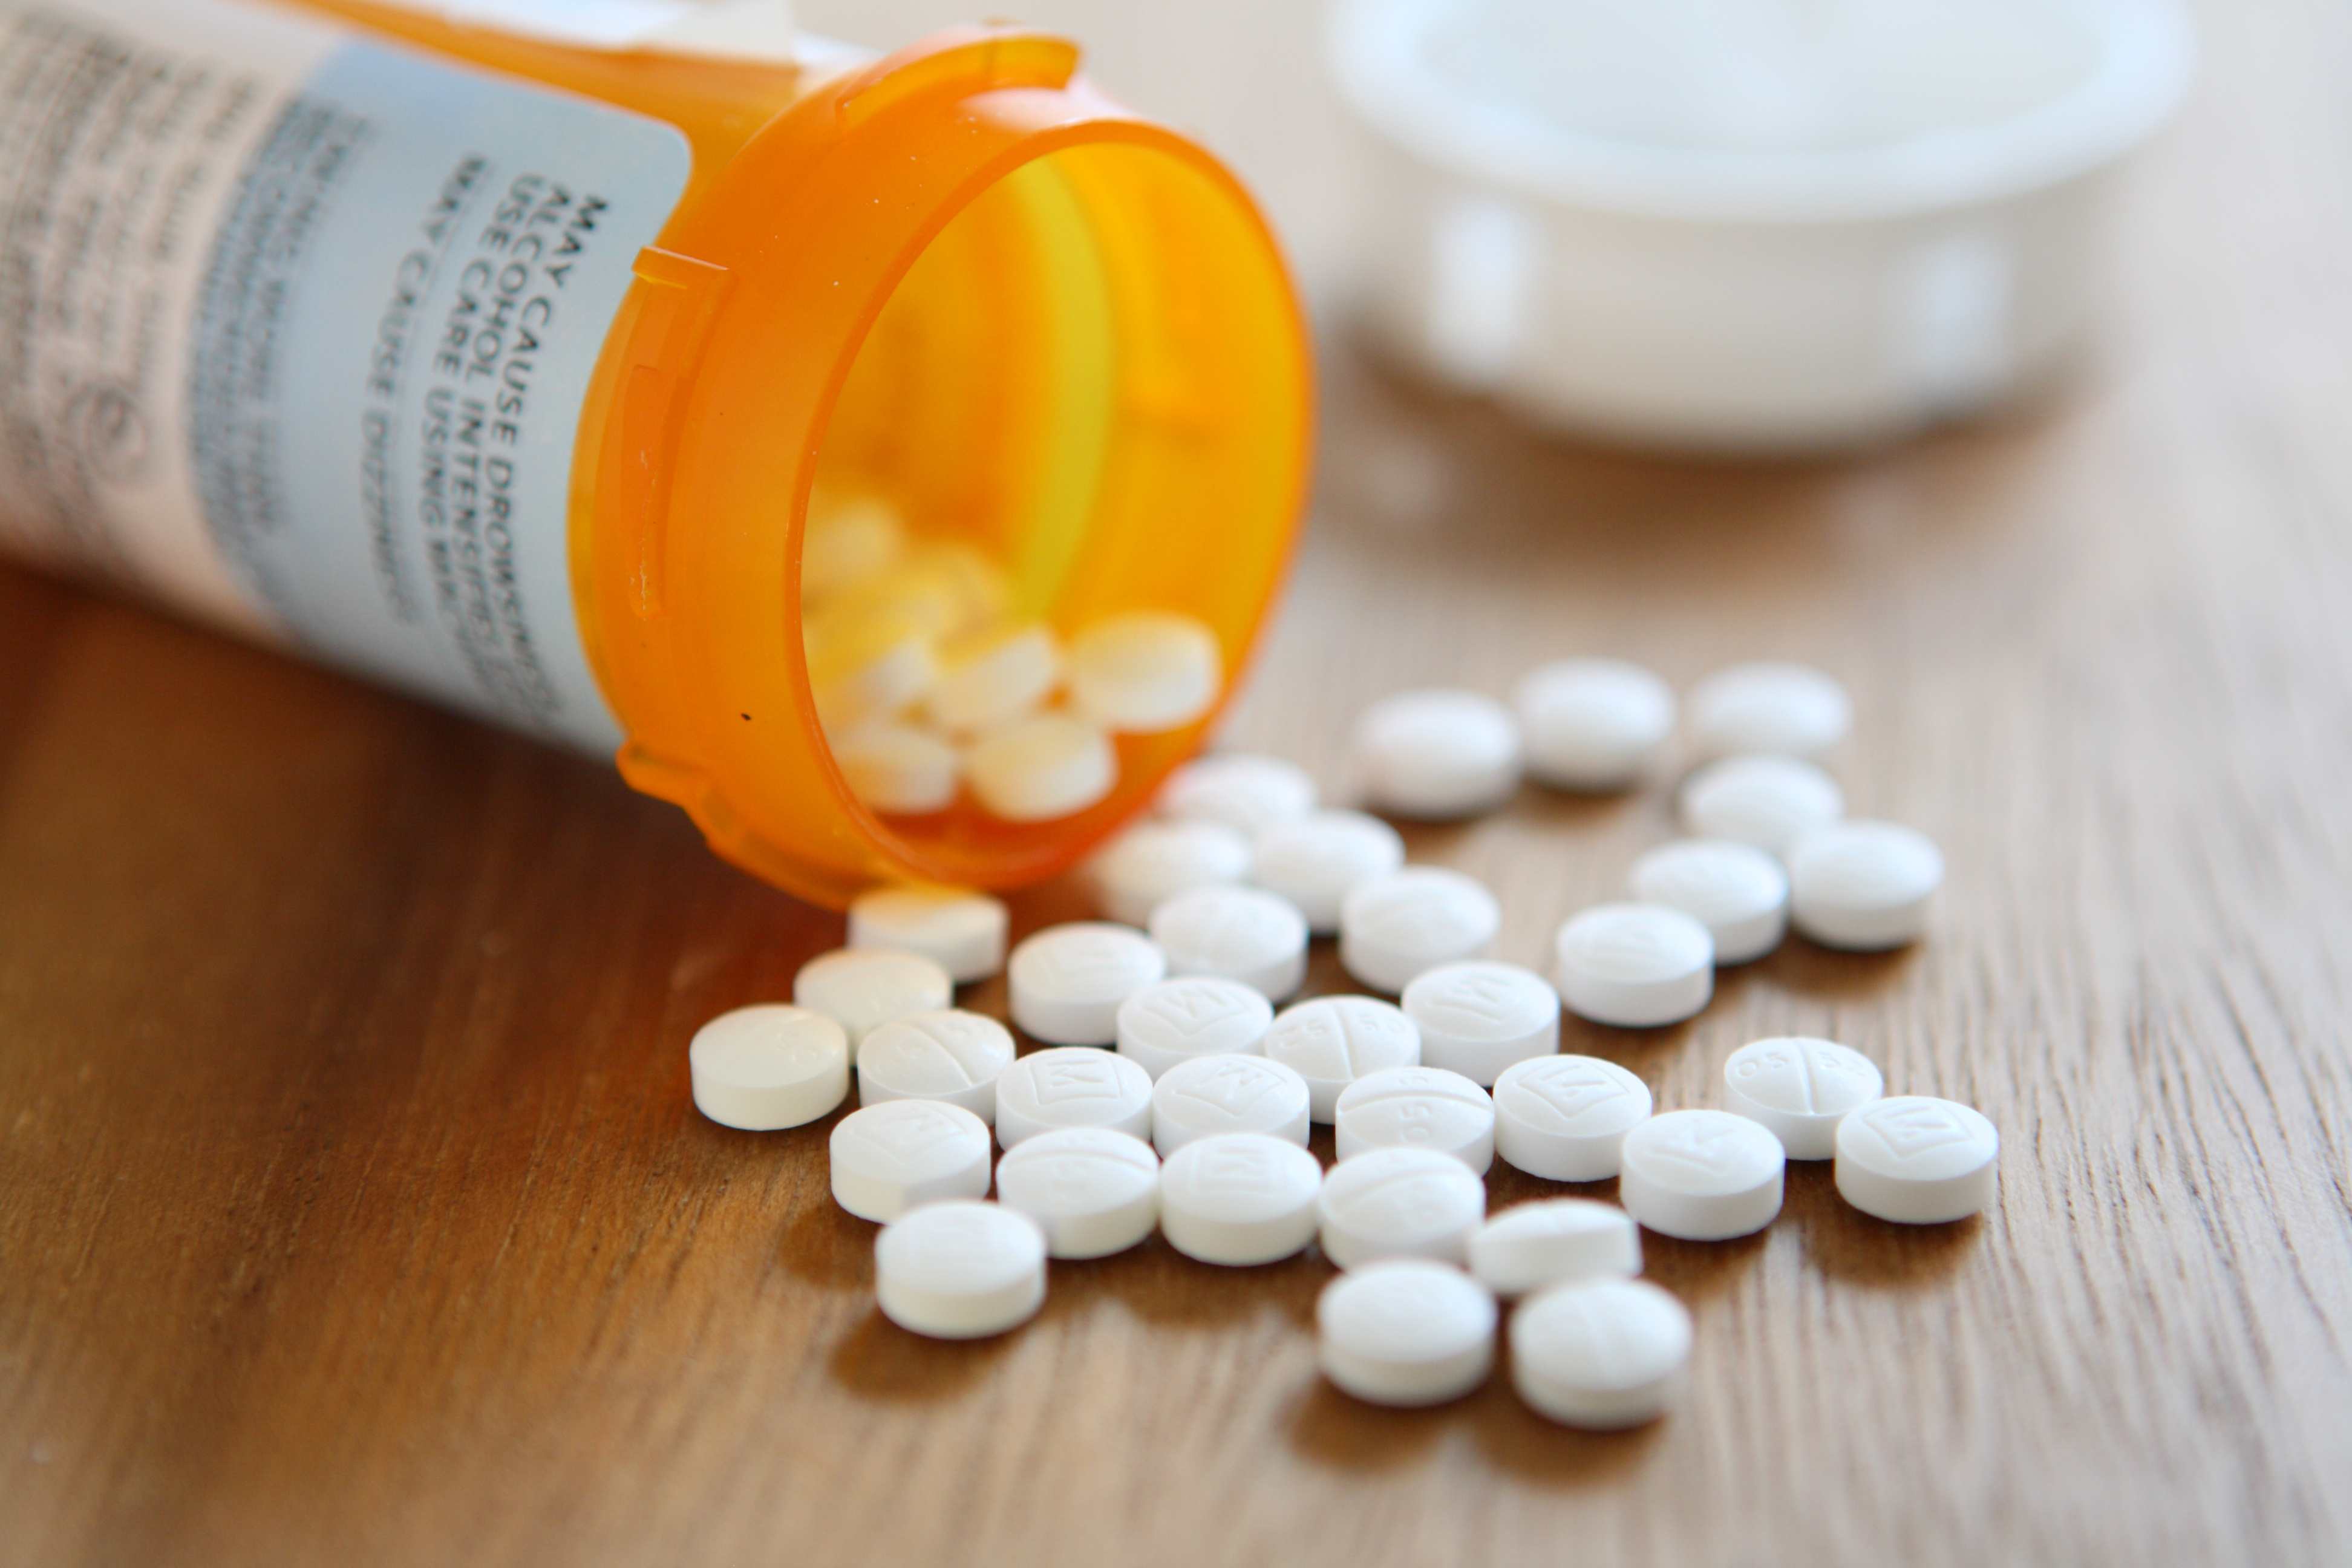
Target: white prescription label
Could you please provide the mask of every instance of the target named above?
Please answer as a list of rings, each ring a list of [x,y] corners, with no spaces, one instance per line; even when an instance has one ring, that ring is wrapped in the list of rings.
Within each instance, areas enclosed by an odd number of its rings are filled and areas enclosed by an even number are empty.
[[[422,55],[269,7],[210,0],[81,0],[37,6],[0,0],[0,546],[125,584],[197,616],[531,732],[609,754],[621,734],[591,675],[574,617],[567,547],[572,458],[588,382],[642,247],[654,239],[683,193],[689,146],[669,124]]]

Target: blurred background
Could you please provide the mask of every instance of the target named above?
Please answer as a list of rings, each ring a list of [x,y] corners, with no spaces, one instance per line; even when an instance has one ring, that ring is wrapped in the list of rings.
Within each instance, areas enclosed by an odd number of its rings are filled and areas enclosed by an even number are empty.
[[[883,51],[986,12],[1065,33],[1084,46],[1087,73],[1122,101],[1194,133],[1234,164],[1266,205],[1319,310],[1341,296],[1349,279],[1347,233],[1366,178],[1363,147],[1344,116],[1322,65],[1325,0],[1197,0],[1182,5],[1141,4],[1135,0],[1042,0],[977,6],[969,0],[797,0],[796,12],[803,28]]]
[[[2116,174],[2174,114],[2194,74],[2194,30],[2179,0],[1212,0],[1186,7],[1038,0],[1019,19],[1076,37],[1094,79],[1136,108],[1191,132],[1230,161],[1270,212],[1321,322],[1444,390],[1491,395],[1527,425],[1665,450],[1774,455],[1850,451],[1998,406],[2073,375],[2105,324]],[[890,48],[967,16],[961,0],[803,0],[803,26],[873,48]]]

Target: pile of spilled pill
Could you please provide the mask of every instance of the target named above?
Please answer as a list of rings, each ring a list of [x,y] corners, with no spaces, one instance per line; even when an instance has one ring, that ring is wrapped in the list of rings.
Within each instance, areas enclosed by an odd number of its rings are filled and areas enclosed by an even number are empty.
[[[1860,1052],[1824,1038],[1763,1038],[1731,1054],[1717,1106],[1656,1111],[1644,1082],[1612,1061],[1559,1052],[1560,1011],[1628,1029],[1676,1023],[1708,1005],[1717,967],[1763,957],[1793,928],[1820,945],[1870,952],[1915,941],[1944,871],[1935,845],[1908,826],[1845,817],[1843,792],[1816,760],[1848,731],[1852,705],[1833,679],[1797,665],[1744,664],[1707,678],[1681,703],[1658,676],[1619,660],[1577,659],[1531,671],[1505,702],[1465,690],[1410,691],[1376,702],[1357,723],[1354,764],[1367,806],[1398,818],[1455,820],[1499,807],[1524,777],[1578,793],[1628,791],[1651,779],[1679,721],[1700,759],[1675,799],[1685,831],[1632,867],[1626,900],[1581,910],[1558,928],[1549,976],[1488,959],[1502,911],[1484,885],[1450,868],[1405,865],[1403,839],[1380,815],[1322,808],[1303,770],[1268,756],[1210,755],[1177,771],[1146,819],[1099,850],[1086,868],[1105,920],[1042,929],[1006,955],[1005,907],[974,892],[882,889],[852,905],[846,946],[803,967],[792,1004],[740,1008],[706,1025],[689,1047],[696,1105],[727,1126],[772,1131],[818,1121],[858,1092],[830,1136],[831,1192],[845,1211],[876,1223],[876,1294],[886,1316],[919,1334],[969,1339],[1013,1330],[1043,1304],[1048,1260],[1107,1257],[1160,1232],[1177,1251],[1207,1264],[1249,1268],[1318,1247],[1338,1272],[1318,1301],[1319,1365],[1338,1388],[1378,1405],[1425,1405],[1466,1394],[1489,1375],[1506,1300],[1514,1386],[1532,1408],[1570,1426],[1612,1429],[1653,1420],[1675,1400],[1692,1342],[1690,1315],[1674,1295],[1642,1279],[1641,1230],[1701,1242],[1754,1234],[1780,1215],[1786,1160],[1831,1160],[1843,1201],[1884,1222],[1932,1225],[1969,1216],[1992,1200],[1998,1135],[1977,1110],[1936,1098],[1885,1096],[1881,1070]],[[1621,1207],[1575,1197],[1523,1203],[1489,1218],[1484,1175],[1494,1160],[1562,1184],[1618,1178]],[[1370,993],[1297,1001],[1311,935],[1337,935],[1340,966]],[[1003,1022],[952,1006],[954,987],[1007,969],[1011,1023],[1044,1047],[1022,1056]],[[1333,1125],[1338,1163],[1327,1173],[1307,1148],[1311,1123]]]

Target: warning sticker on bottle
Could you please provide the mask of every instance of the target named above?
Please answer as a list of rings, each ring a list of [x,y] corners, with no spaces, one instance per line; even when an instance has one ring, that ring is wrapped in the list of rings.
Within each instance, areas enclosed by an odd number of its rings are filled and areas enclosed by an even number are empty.
[[[205,0],[95,0],[26,8],[0,1],[0,536],[10,548],[119,579],[199,615],[531,731],[608,752],[620,735],[589,670],[573,614],[568,556],[570,470],[587,383],[642,247],[653,240],[682,195],[691,161],[686,139],[668,124],[354,37],[276,10]]]

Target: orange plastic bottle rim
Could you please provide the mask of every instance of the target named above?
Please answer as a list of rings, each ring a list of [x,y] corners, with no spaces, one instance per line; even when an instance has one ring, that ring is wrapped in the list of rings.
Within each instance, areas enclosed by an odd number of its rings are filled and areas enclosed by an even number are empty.
[[[1237,412],[1200,442],[1217,518],[1146,517],[1133,527],[1225,531],[1218,557],[1238,580],[1222,633],[1231,684],[1278,584],[1305,500],[1311,437],[1311,368],[1305,328],[1276,243],[1240,184],[1196,143],[1121,110],[1073,74],[1078,54],[1066,40],[1012,28],[965,28],[940,36],[816,90],[758,132],[688,202],[645,255],[600,365],[575,475],[574,580],[592,660],[630,735],[619,761],[632,784],[685,806],[719,854],[787,889],[835,907],[878,880],[928,880],[1004,887],[1034,881],[1066,866],[1148,798],[1160,775],[1193,747],[1202,726],[1123,749],[1125,772],[1111,799],[994,854],[947,851],[895,830],[852,797],[817,729],[798,629],[798,551],[816,462],[836,402],[876,320],[923,249],[980,195],[1023,165],[1068,149],[1121,147],[1169,161],[1165,184],[1136,199],[1188,202],[1185,265],[1228,307],[1181,322],[1190,348],[1226,365]]]

